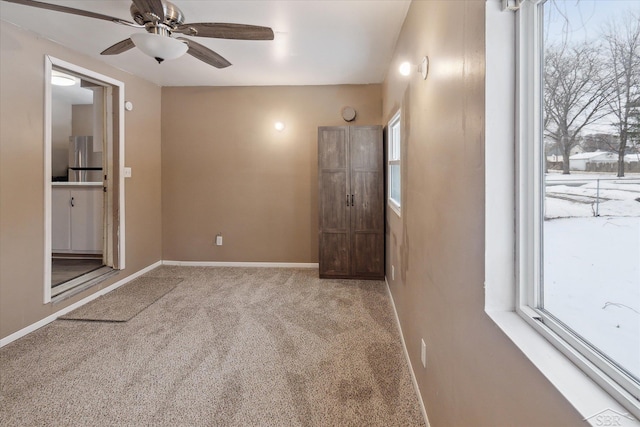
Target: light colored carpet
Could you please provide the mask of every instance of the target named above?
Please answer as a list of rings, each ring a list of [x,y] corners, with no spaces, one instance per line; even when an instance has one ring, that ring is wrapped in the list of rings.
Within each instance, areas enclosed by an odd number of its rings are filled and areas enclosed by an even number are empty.
[[[127,322],[159,299],[175,288],[182,278],[162,277],[147,277],[138,278],[62,316],[58,319],[73,320],[118,322]]]
[[[126,323],[56,321],[0,349],[0,426],[424,426],[384,281],[319,280],[317,270],[234,268],[175,267],[162,266],[148,274],[157,277],[184,277],[176,288]]]

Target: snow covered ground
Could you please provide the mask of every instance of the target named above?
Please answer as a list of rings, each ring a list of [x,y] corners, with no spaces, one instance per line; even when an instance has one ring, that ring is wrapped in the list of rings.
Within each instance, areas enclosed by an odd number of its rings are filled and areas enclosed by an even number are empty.
[[[640,174],[621,179],[609,176],[588,174],[574,175],[547,175],[547,192],[545,202],[544,243],[544,307],[550,312],[640,379]],[[600,216],[594,216],[597,211]]]
[[[640,187],[640,174],[630,174],[623,178],[616,178],[612,175],[592,174],[587,173],[566,175],[551,173],[546,176],[545,218],[589,217],[596,216],[609,216],[640,217]]]

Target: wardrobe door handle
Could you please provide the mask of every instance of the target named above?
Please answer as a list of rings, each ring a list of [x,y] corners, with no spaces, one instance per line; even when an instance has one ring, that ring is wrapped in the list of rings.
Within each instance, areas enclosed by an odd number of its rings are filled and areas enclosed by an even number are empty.
[[[354,196],[352,193],[351,198],[351,205],[353,208],[354,204]]]
[[[349,196],[347,193],[346,198],[346,206],[349,207]]]
[[[74,201],[74,197],[72,197],[70,202],[71,206],[71,207],[75,207]]]

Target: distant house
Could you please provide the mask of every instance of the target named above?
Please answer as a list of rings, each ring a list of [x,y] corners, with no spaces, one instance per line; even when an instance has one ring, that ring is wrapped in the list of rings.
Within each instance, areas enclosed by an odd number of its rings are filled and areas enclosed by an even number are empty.
[[[590,152],[575,154],[569,157],[570,163],[570,170],[579,171],[586,171],[588,163],[600,164],[607,163],[616,163],[618,158],[617,154],[612,152],[596,151],[594,152]]]
[[[626,154],[624,158],[625,163],[640,162],[640,153],[635,153],[631,154]]]
[[[546,157],[548,162],[563,162],[563,150],[558,144],[551,140],[545,137],[545,149]],[[576,155],[584,152],[583,148],[579,145],[573,146],[570,151],[570,156]]]

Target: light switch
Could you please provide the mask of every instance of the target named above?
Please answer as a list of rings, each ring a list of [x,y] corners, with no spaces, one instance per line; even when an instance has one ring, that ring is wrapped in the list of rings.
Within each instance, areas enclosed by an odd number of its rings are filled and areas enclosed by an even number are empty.
[[[124,177],[126,178],[130,178],[132,175],[132,171],[131,167],[125,167],[124,170]]]

